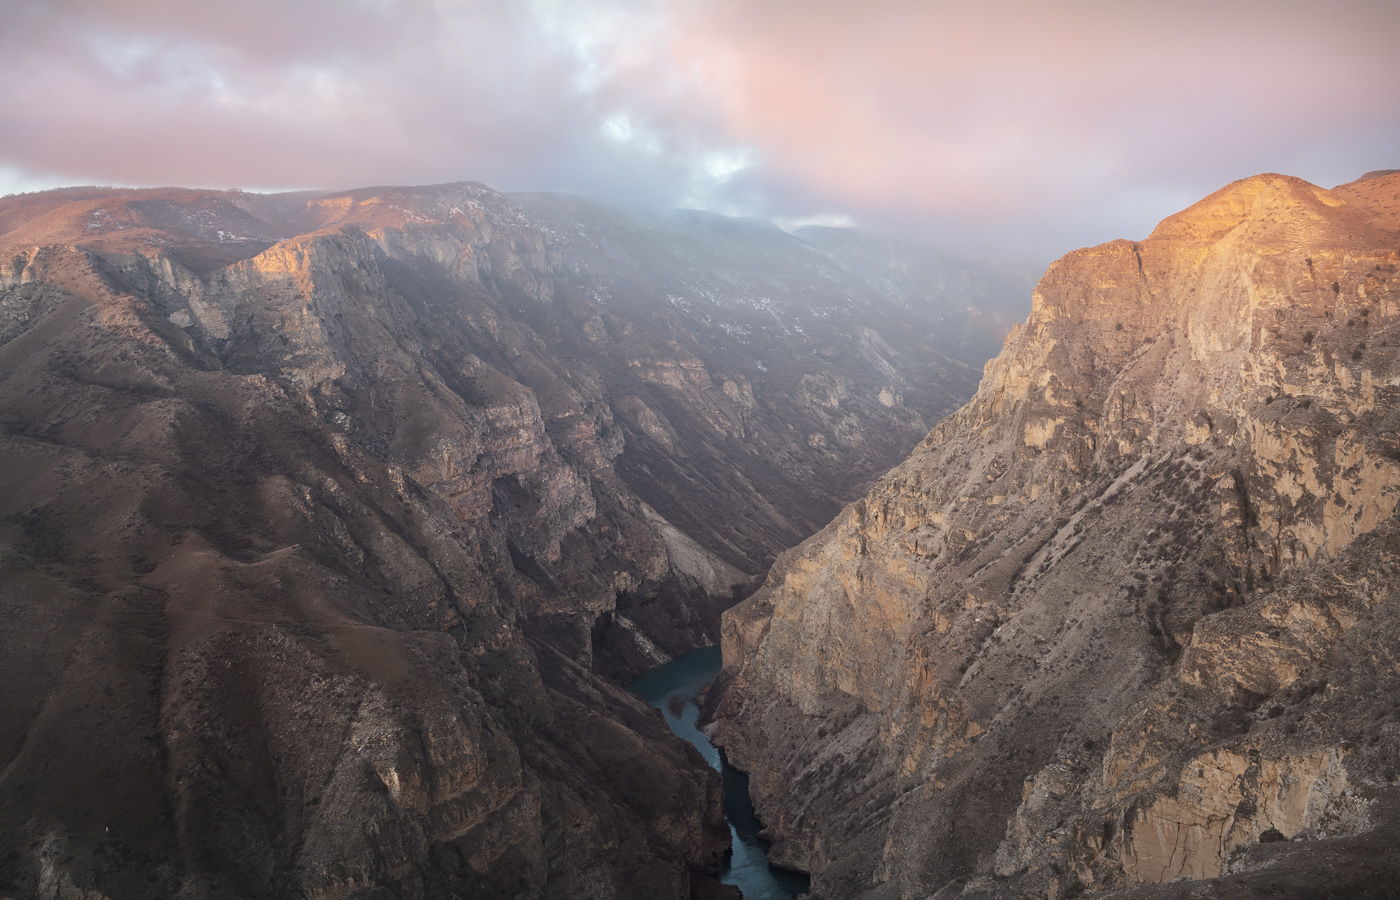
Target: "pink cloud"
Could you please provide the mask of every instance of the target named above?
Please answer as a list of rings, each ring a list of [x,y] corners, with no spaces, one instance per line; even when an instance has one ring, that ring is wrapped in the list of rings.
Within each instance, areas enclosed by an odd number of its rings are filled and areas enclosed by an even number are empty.
[[[0,76],[9,87],[0,138],[0,166],[33,179],[267,187],[333,186],[476,179],[507,188],[568,189],[659,204],[688,203],[766,215],[848,214],[866,222],[976,231],[1038,245],[1112,236],[1091,229],[1144,228],[1173,209],[1155,207],[1268,168],[1335,182],[1389,164],[1400,143],[1400,65],[1389,45],[1400,16],[1392,3],[1123,4],[1117,3],[792,2],[737,0],[595,0],[590,3],[420,0],[193,3],[186,0],[22,0],[10,6],[0,40]]]

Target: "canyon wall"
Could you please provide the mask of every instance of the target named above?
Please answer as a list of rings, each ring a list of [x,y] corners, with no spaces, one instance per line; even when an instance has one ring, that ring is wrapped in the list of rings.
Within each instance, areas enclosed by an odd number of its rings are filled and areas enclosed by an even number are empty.
[[[810,532],[972,390],[972,366],[919,338],[909,311],[836,272],[811,248],[777,230],[713,217],[653,226],[567,198],[522,198],[535,212],[477,184],[273,197],[226,192],[79,189],[0,200],[0,662],[7,687],[0,709],[0,894],[53,897],[687,897],[706,890],[726,841],[717,777],[618,681],[718,637],[719,618],[780,550]],[[830,300],[811,322],[764,279]],[[735,262],[718,274],[703,264],[738,244],[783,272]],[[611,220],[606,240],[584,234]],[[671,254],[630,252],[660,242]]]
[[[1221,896],[1311,896],[1324,889],[1359,896],[1394,882],[1400,742],[1396,623],[1400,608],[1400,275],[1400,176],[1382,174],[1328,191],[1293,178],[1267,174],[1233,184],[1164,222],[1143,242],[1116,241],[1066,255],[1041,278],[1028,322],[1012,331],[970,403],[939,424],[909,457],[820,532],[779,559],[762,590],[725,614],[717,741],[744,771],[781,863],[814,873],[813,898],[1060,897],[1121,888],[1127,896],[1189,896],[1200,879],[1220,879]]]

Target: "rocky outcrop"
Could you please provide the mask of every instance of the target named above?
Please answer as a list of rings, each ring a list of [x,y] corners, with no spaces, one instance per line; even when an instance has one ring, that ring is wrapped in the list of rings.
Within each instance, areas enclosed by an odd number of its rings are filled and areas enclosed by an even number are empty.
[[[276,198],[230,193],[79,190],[6,199],[0,209],[0,525],[0,666],[8,688],[0,710],[0,892],[15,896],[686,897],[705,888],[725,842],[718,779],[649,709],[617,686],[620,678],[718,638],[718,618],[778,551],[808,533],[971,389],[970,366],[913,336],[901,307],[812,263],[814,250],[782,233],[708,216],[655,228],[563,198],[526,198],[528,209],[477,184]],[[770,279],[840,295],[809,328],[779,306],[742,302]],[[804,282],[732,261],[722,275],[703,265],[734,246],[807,272]],[[611,216],[613,237],[590,244],[557,228]],[[841,389],[819,404],[799,387],[808,377]],[[916,374],[896,378],[870,360],[897,358]],[[927,397],[924,407],[891,402],[895,391]],[[858,316],[871,333],[850,339],[845,324]]]
[[[593,671],[591,630],[618,579],[644,592],[693,577],[675,567],[642,502],[564,460],[560,444],[547,438],[536,402],[519,389],[470,405],[405,358],[335,283],[293,287],[334,243],[307,247],[307,268],[234,274],[253,283],[209,296],[235,322],[225,360],[172,323],[157,292],[124,287],[145,272],[67,249],[41,250],[32,261],[44,274],[8,296],[33,310],[29,327],[5,343],[4,476],[5,729],[5,880],[18,897],[56,885],[76,896],[262,895],[355,896],[389,888],[409,896],[688,896],[691,874],[713,869],[724,841],[717,783],[637,702]],[[467,448],[462,478],[484,470],[486,501],[470,506],[442,460],[442,447]],[[677,606],[676,619],[703,641],[700,607]],[[365,356],[377,362],[369,386],[344,386]],[[341,317],[316,312],[344,302]],[[628,549],[604,552],[609,537]]]
[[[970,403],[938,425],[910,457],[822,531],[779,560],[762,590],[724,616],[725,689],[717,732],[731,760],[745,770],[780,859],[814,874],[813,897],[1071,896],[1085,890],[1134,889],[1130,896],[1176,896],[1179,880],[1224,878],[1240,897],[1374,889],[1394,878],[1394,768],[1400,756],[1393,701],[1400,485],[1400,281],[1392,174],[1329,190],[1269,174],[1236,183],[1162,223],[1145,242],[1118,241],[1066,255],[1040,281],[1029,321],[1014,330]]]

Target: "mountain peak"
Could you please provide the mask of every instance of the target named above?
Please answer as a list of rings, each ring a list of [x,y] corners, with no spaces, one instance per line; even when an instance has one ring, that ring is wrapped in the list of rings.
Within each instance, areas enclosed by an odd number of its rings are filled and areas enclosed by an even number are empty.
[[[1395,449],[1400,295],[1393,215],[1400,174],[1325,190],[1302,180],[1269,173],[1233,183],[1162,223],[1145,242],[1116,241],[1066,254],[1041,279],[1030,319],[1012,332],[970,403],[940,423],[910,457],[825,529],[780,559],[761,590],[724,615],[726,680],[716,734],[729,759],[746,772],[778,857],[813,874],[813,896],[919,896],[950,882],[963,900],[1052,897],[1232,874],[1230,896],[1359,896],[1394,873],[1321,876],[1325,860],[1375,858],[1394,845],[1395,814],[1372,798],[1391,796],[1396,744],[1380,723],[1397,689],[1392,668],[1370,667],[1394,646],[1400,546],[1400,454]],[[1274,834],[1289,838],[1290,876],[1279,878],[1282,856],[1250,855]],[[878,894],[849,874],[880,871]],[[1331,682],[1325,700],[1303,704]]]
[[[1320,243],[1330,244],[1342,240],[1352,244],[1351,235],[1357,226],[1348,213],[1340,210],[1348,205],[1345,198],[1298,178],[1271,173],[1266,173],[1237,181],[1219,190],[1183,211],[1167,218],[1153,231],[1149,239],[1195,243],[1214,243],[1242,225],[1253,239],[1263,242]],[[1272,227],[1286,221],[1290,224],[1284,228]],[[1381,235],[1371,235],[1371,240],[1379,240]],[[1347,234],[1334,234],[1339,229]]]

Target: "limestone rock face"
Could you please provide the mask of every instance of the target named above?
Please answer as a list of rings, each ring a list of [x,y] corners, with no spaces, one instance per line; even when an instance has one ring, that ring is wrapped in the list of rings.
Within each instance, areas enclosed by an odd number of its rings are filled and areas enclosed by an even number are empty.
[[[1393,881],[1397,764],[1400,760],[1394,657],[1400,608],[1400,274],[1394,202],[1400,177],[1389,173],[1330,191],[1274,174],[1235,183],[1161,224],[1145,242],[1118,241],[1066,255],[1041,278],[1028,322],[1014,329],[971,402],[938,425],[912,455],[820,532],[778,560],[762,590],[724,615],[725,689],[717,732],[731,760],[746,770],[779,859],[814,873],[813,897],[1072,896],[1086,889],[1134,888],[1131,896],[1187,896],[1177,880],[1228,877],[1232,896],[1308,895],[1322,886],[1360,892]],[[1275,831],[1290,842],[1257,844]]]
[[[0,201],[0,674],[0,893],[16,896],[685,898],[716,866],[725,843],[718,777],[617,681],[718,637],[719,617],[777,552],[813,530],[973,389],[971,365],[914,336],[913,313],[825,266],[812,248],[774,229],[731,228],[719,217],[648,224],[562,198],[508,198],[476,184],[278,197],[187,191],[61,191]],[[768,280],[831,297],[825,326],[795,318],[793,297],[769,297]],[[711,264],[736,246],[804,278],[734,261],[718,276]],[[830,405],[813,404],[800,386],[808,376],[841,388]],[[596,241],[576,233],[606,219],[613,231]],[[885,403],[896,391],[928,402]],[[857,316],[874,337],[845,327]]]

